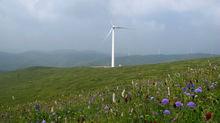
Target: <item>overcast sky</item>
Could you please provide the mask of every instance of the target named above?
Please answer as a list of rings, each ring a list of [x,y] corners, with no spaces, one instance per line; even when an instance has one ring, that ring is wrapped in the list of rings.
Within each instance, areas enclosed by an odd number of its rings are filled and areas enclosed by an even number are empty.
[[[19,52],[31,50],[53,50],[64,49],[87,50],[93,50],[111,54],[111,36],[106,41],[105,38],[111,26],[111,22],[116,25],[129,27],[132,29],[126,30],[118,30],[116,33],[116,53],[131,54],[156,54],[160,50],[161,53],[171,54],[195,52],[212,53],[216,53],[220,54],[220,0],[0,0],[0,51],[13,52]]]

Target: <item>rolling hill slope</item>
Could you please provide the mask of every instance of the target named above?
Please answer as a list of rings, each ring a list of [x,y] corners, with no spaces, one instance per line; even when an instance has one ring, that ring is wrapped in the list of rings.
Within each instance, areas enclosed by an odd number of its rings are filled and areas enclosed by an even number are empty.
[[[145,65],[108,69],[102,68],[79,67],[73,68],[62,68],[40,67],[33,67],[26,69],[14,71],[12,72],[0,73],[0,103],[17,103],[29,101],[33,101],[35,99],[46,99],[55,96],[65,94],[74,93],[81,90],[100,88],[110,85],[110,86],[120,84],[131,82],[131,80],[135,80],[152,79],[158,80],[166,76],[170,73],[176,72],[180,72],[185,70],[189,67],[197,67],[207,65],[209,60],[213,63],[220,65],[220,57],[205,59],[183,61],[159,64]],[[12,96],[15,96],[16,98],[15,102],[10,102]]]
[[[0,113],[3,119],[3,122],[19,122],[37,122],[44,119],[47,121],[64,122],[68,121],[73,122],[82,122],[86,121],[91,122],[149,122],[153,121],[164,122],[170,122],[172,118],[176,118],[178,122],[183,122],[183,120],[189,122],[200,122],[204,121],[203,116],[205,112],[210,111],[215,114],[213,120],[213,121],[218,122],[220,114],[219,110],[220,104],[218,101],[220,98],[220,90],[218,86],[212,90],[208,90],[206,83],[206,80],[210,86],[214,83],[219,84],[220,78],[220,57],[216,57],[214,58],[210,58],[173,62],[147,65],[131,66],[116,68],[94,68],[86,67],[64,68],[40,67],[34,67],[10,72],[0,73]],[[195,84],[196,88],[202,87],[202,93],[197,95],[198,98],[187,96],[182,91],[182,87],[191,81]],[[181,100],[184,104],[183,110],[180,110],[174,107],[172,103],[179,100]],[[159,101],[166,97],[170,99],[170,104],[166,106],[161,105]],[[194,109],[190,109],[187,102],[194,101],[197,103],[198,107]],[[164,116],[162,110],[168,108],[173,112],[168,116]],[[153,111],[162,112],[156,115],[152,115]],[[123,97],[123,91],[125,91],[125,95],[130,95],[130,97]],[[170,87],[171,94],[167,93],[167,88]],[[196,94],[194,91],[189,90],[190,93]],[[150,101],[152,97],[156,99],[154,101]]]

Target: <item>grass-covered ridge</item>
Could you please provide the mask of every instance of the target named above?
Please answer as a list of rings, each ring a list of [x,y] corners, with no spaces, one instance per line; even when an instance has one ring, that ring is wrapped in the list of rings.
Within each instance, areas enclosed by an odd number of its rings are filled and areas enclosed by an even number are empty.
[[[2,119],[10,119],[22,121],[41,121],[44,119],[47,121],[56,121],[60,122],[69,121],[75,122],[79,121],[112,122],[127,122],[164,121],[169,122],[175,119],[179,122],[184,122],[184,118],[191,122],[203,122],[205,112],[213,112],[212,122],[218,122],[218,117],[220,113],[217,107],[219,104],[219,89],[217,88],[207,90],[207,87],[211,86],[212,83],[220,81],[220,57],[215,58],[203,59],[176,62],[151,65],[145,65],[116,68],[90,68],[86,67],[70,68],[47,68],[37,67],[0,74],[0,99]],[[195,89],[201,86],[203,92],[198,94],[187,89],[187,93],[198,95],[194,100],[192,96],[188,96],[182,92],[182,88],[186,86],[191,80],[195,86]],[[172,107],[175,101],[181,101],[184,106],[180,109]],[[186,106],[189,101],[194,101],[197,105],[196,109],[191,109]],[[160,101],[164,98],[169,98],[169,104],[163,106]],[[171,114],[169,115],[164,115],[162,111],[166,109],[170,110]],[[115,96],[115,101],[112,100],[114,94]],[[170,91],[170,96],[168,93],[168,86]]]

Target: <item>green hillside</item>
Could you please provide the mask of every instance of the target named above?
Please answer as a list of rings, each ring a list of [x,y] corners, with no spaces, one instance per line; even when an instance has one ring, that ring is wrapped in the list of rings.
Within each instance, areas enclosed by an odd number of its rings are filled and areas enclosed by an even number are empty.
[[[161,122],[164,118],[166,122],[171,122],[169,121],[177,116],[177,121],[183,122],[181,119],[185,118],[193,122],[200,122],[204,121],[203,115],[207,110],[215,113],[215,117],[211,120],[214,122],[218,122],[219,110],[214,106],[219,105],[219,98],[220,92],[218,88],[211,90],[205,90],[206,86],[205,81],[209,84],[220,81],[220,57],[213,58],[192,60],[159,64],[132,66],[116,68],[91,68],[87,67],[65,68],[36,67],[4,73],[0,73],[0,113],[2,117],[2,121],[18,121],[22,122],[31,121],[40,121],[44,119],[48,121],[62,122],[66,121],[77,122],[93,122],[145,122],[150,120]],[[162,109],[167,108],[173,109],[171,103],[168,107],[158,104],[162,98],[169,98],[172,103],[176,100],[180,100],[185,103],[191,99],[180,94],[182,89],[190,80],[198,87],[201,86],[204,92],[196,99],[193,101],[198,101],[198,106],[194,111],[196,115],[193,115],[191,109],[187,110],[175,111],[168,116],[167,117],[160,113]],[[124,89],[126,94],[131,96],[131,101],[124,102],[124,97],[121,96]],[[148,97],[152,96],[156,98],[154,103],[149,102]],[[167,95],[167,87],[171,88],[171,95]],[[116,96],[116,102],[112,101],[112,96],[113,92]],[[40,111],[36,110],[36,105],[40,105]],[[159,114],[157,115],[152,115],[153,110]],[[211,99],[204,101],[204,98],[208,97]],[[130,114],[131,108],[133,113]],[[210,102],[214,104],[209,105]],[[140,97],[136,95],[141,95]]]

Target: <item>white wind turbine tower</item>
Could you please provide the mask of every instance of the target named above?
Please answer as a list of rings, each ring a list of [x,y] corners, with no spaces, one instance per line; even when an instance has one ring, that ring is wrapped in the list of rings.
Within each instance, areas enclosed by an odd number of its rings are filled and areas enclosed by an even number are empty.
[[[107,38],[111,35],[109,34],[112,34],[112,48],[111,61],[111,67],[115,67],[115,30],[118,29],[127,29],[129,28],[118,26],[116,26],[112,24],[112,26],[106,38]]]

